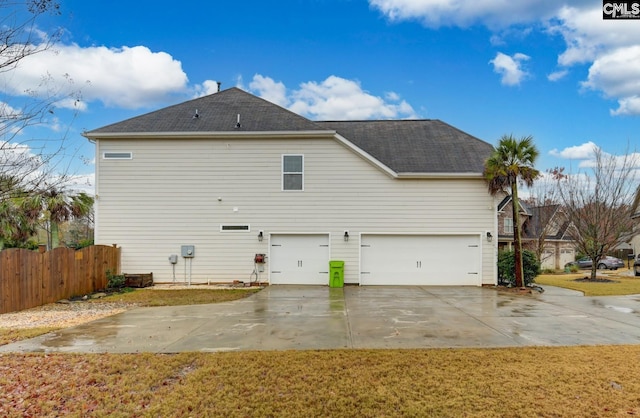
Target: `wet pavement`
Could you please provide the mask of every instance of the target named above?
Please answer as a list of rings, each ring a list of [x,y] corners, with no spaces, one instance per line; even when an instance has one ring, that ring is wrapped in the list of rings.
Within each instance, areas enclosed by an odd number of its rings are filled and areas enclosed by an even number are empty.
[[[218,304],[171,307],[139,308],[93,322],[0,347],[0,352],[101,352],[124,353],[148,352],[169,353],[190,351],[209,352],[251,350],[296,350],[350,348],[356,349],[397,348],[550,346],[628,344],[640,344],[640,295],[605,297],[584,297],[580,292],[545,286],[545,293],[532,295],[517,295],[499,292],[495,289],[475,287],[404,287],[350,286],[334,289],[323,286],[271,286],[243,300]]]

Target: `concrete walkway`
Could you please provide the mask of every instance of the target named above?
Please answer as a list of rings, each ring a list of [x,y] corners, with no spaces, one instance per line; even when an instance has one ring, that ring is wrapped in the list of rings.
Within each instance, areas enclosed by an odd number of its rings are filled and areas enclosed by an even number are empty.
[[[222,304],[169,307],[139,308],[86,324],[0,347],[0,352],[103,352],[122,353],[151,352],[168,353],[190,351],[210,352],[248,350],[279,350],[393,348],[546,346],[618,344],[640,344],[640,295],[612,297],[585,297],[579,292],[545,286],[544,294],[522,296],[500,293],[493,289],[473,287],[348,287],[336,289],[320,286],[271,286],[246,299]]]

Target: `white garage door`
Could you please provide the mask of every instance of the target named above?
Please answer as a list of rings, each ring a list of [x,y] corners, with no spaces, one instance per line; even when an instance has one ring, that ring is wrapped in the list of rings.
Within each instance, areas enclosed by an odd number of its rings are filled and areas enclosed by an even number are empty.
[[[561,251],[559,265],[560,268],[564,268],[565,264],[569,263],[570,262],[575,261],[575,253],[574,249],[568,248],[562,248]],[[551,267],[555,269],[555,265]]]
[[[480,269],[481,263],[480,240],[479,235],[450,236],[392,235],[363,235],[361,243],[361,285],[481,285],[481,275]]]
[[[271,238],[270,262],[270,284],[298,284],[329,285],[329,236],[325,234],[308,235],[274,234]]]

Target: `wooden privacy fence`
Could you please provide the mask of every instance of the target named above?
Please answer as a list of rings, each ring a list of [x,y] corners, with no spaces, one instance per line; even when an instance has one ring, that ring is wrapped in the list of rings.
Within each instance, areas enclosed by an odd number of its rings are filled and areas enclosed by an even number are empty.
[[[0,313],[12,312],[38,306],[74,296],[84,295],[107,287],[107,269],[114,274],[120,274],[120,249],[114,246],[95,245],[78,250],[60,247],[48,252],[40,252],[21,249],[7,249],[0,251]]]

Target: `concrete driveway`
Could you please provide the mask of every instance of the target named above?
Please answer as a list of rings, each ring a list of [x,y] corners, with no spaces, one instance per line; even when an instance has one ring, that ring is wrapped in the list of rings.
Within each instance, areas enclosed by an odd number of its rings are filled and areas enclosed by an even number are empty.
[[[581,293],[547,286],[541,295],[521,296],[500,293],[493,289],[474,287],[348,287],[336,289],[320,286],[271,286],[246,299],[222,304],[169,307],[139,308],[86,324],[0,347],[0,352],[107,352],[120,353],[151,352],[168,353],[190,351],[210,352],[248,350],[275,350],[466,347],[553,346],[616,344],[640,344],[640,295],[617,297],[584,297]]]

